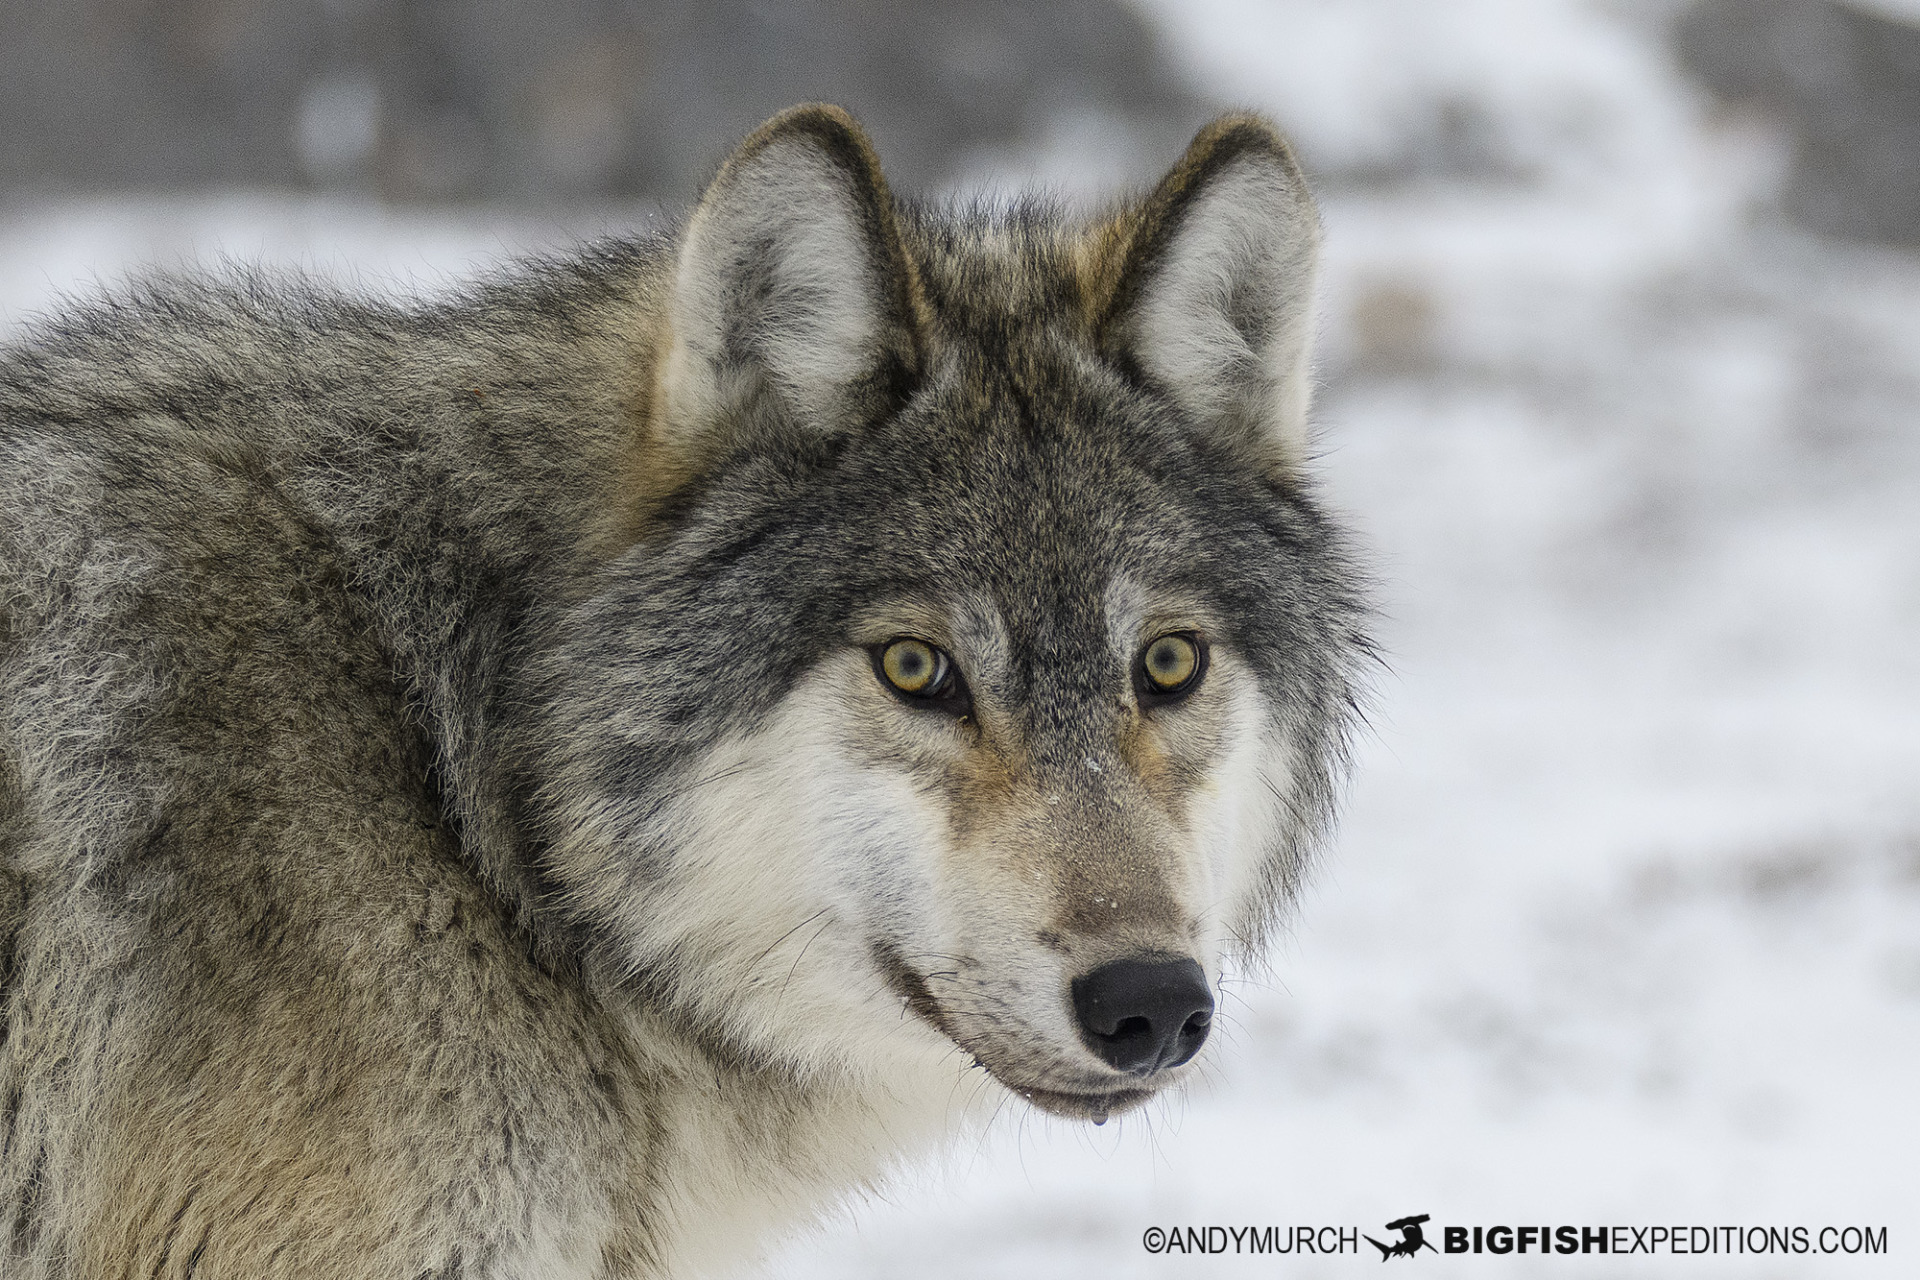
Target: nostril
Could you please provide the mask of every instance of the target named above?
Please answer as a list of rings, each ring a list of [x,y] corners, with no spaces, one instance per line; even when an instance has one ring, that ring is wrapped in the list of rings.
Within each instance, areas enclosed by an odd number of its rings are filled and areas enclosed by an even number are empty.
[[[1210,1029],[1213,1001],[1203,972],[1195,960],[1147,956],[1117,961],[1090,972],[1071,984],[1072,1000],[1082,1039],[1095,1054],[1117,1069],[1143,1075],[1182,1064],[1197,1054]]]

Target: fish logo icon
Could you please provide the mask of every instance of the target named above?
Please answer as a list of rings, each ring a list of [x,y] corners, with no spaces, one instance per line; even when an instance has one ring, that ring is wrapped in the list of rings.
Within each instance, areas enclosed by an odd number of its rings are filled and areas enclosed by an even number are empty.
[[[1430,1215],[1420,1214],[1401,1218],[1385,1224],[1388,1231],[1401,1231],[1402,1239],[1393,1245],[1383,1244],[1370,1236],[1362,1237],[1381,1251],[1383,1262],[1394,1257],[1412,1257],[1423,1248],[1438,1252],[1425,1237],[1421,1225],[1430,1220]]]

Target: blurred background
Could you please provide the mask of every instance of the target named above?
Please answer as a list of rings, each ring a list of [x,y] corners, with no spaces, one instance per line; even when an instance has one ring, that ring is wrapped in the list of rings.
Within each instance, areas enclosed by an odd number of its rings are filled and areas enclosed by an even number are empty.
[[[1153,179],[1210,111],[1251,104],[1283,123],[1318,181],[1328,225],[1318,469],[1377,565],[1386,662],[1345,818],[1269,971],[1231,982],[1207,1077],[1183,1098],[1094,1130],[1006,1108],[992,1132],[795,1243],[770,1264],[775,1276],[1215,1276],[1275,1272],[1275,1260],[1148,1258],[1138,1240],[1148,1224],[1381,1224],[1417,1212],[1436,1221],[1890,1227],[1890,1258],[1503,1259],[1502,1274],[1912,1275],[1920,1119],[1920,147],[1920,0],[947,0],[943,3],[513,0],[0,0],[0,331],[140,264],[232,257],[294,263],[370,286],[425,292],[515,254],[652,225],[690,199],[732,139],[785,104],[832,98],[863,117],[903,190],[1047,187],[1074,201]],[[1345,1275],[1372,1258],[1287,1259],[1288,1275]],[[1469,1276],[1482,1259],[1423,1256],[1422,1269]]]

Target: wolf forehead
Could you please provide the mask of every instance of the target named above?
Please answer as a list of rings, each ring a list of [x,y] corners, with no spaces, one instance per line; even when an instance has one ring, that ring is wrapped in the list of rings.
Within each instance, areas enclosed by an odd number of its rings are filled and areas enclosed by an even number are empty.
[[[960,227],[929,221],[908,236],[921,258],[934,334],[927,373],[894,409],[852,430],[776,435],[691,486],[678,511],[613,566],[622,588],[599,601],[602,661],[671,669],[652,696],[676,703],[682,690],[703,689],[741,714],[760,712],[827,650],[860,640],[859,624],[888,604],[959,630],[982,625],[1003,635],[1018,696],[1037,699],[1071,681],[1112,676],[1113,626],[1165,615],[1200,624],[1261,667],[1285,666],[1308,655],[1302,629],[1326,629],[1318,615],[1345,604],[1315,590],[1315,579],[1333,582],[1339,550],[1325,518],[1306,493],[1215,441],[1096,352],[1076,311],[1083,306],[1067,233],[1042,236],[1025,208],[999,218],[975,213]]]

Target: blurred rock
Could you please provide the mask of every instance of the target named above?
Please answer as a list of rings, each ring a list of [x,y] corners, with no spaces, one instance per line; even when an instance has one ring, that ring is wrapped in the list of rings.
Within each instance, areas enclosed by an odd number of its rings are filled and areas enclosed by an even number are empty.
[[[903,187],[935,185],[986,152],[1017,147],[1064,113],[1099,117],[1163,158],[1202,113],[1163,58],[1150,27],[1120,0],[891,2],[887,0],[721,0],[699,5],[636,0],[157,0],[0,0],[0,178],[6,189],[173,189],[214,183],[365,190],[400,199],[528,198],[647,194],[678,201],[695,189],[732,141],[772,112],[801,100],[837,100],[871,128]]]
[[[1190,80],[1222,104],[1256,105],[1279,119],[1324,190],[1375,191],[1437,186],[1607,192],[1664,179],[1688,166],[1699,96],[1677,71],[1665,41],[1670,9],[1685,0],[1226,0],[1132,0],[1153,16]]]
[[[1791,214],[1814,229],[1861,239],[1920,243],[1920,5],[1884,0],[1706,0],[1689,11],[1678,27],[1679,52],[1715,93],[1731,100],[1754,104],[1785,121],[1795,136],[1794,164],[1786,199]]]

